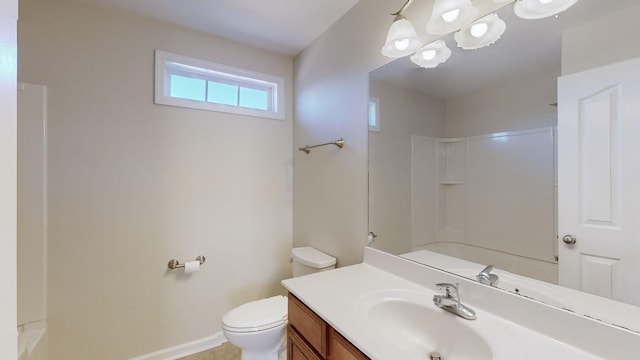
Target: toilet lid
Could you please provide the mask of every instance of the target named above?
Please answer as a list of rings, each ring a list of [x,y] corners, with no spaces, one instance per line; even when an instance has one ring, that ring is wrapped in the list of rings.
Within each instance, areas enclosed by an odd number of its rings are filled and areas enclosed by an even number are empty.
[[[287,298],[283,296],[276,296],[251,302],[242,305],[228,312],[223,318],[223,328],[228,331],[239,332],[251,332],[263,330],[278,326],[287,321]]]

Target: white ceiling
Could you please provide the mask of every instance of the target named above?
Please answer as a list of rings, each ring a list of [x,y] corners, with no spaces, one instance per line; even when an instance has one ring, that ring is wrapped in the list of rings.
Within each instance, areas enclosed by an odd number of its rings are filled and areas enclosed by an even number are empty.
[[[158,0],[83,0],[87,2],[144,15],[260,48],[291,56],[295,55],[312,42],[359,1],[357,0]]]
[[[638,0],[581,0],[557,18],[537,20],[523,20],[513,15],[513,6],[509,5],[498,12],[507,24],[506,32],[497,43],[489,47],[472,51],[457,49],[451,35],[445,38],[453,53],[448,61],[434,69],[420,69],[405,58],[397,60],[374,72],[371,78],[388,81],[400,86],[410,87],[439,98],[452,98],[504,82],[514,76],[560,65],[561,34],[562,30],[606,13],[637,4]],[[357,3],[357,0],[82,0],[87,2],[140,14],[278,53],[294,56],[307,46]],[[424,2],[417,1],[412,7],[420,8]],[[411,19],[417,26],[424,19]]]

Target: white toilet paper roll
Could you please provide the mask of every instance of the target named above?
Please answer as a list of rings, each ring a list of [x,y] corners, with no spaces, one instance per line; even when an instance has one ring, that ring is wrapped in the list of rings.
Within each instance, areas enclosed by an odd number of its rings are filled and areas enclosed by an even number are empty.
[[[184,270],[185,274],[191,274],[199,271],[200,267],[200,262],[197,260],[193,261],[189,261],[185,263],[185,265]]]

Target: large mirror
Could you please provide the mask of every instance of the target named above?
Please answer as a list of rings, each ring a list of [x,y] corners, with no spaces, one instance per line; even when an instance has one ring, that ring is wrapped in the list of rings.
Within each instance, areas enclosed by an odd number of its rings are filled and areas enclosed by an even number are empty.
[[[575,236],[563,233],[558,224],[559,212],[565,211],[558,203],[572,188],[582,189],[580,202],[597,201],[616,207],[608,197],[619,190],[606,175],[615,167],[605,164],[599,168],[587,161],[580,163],[582,182],[573,184],[558,183],[558,157],[562,158],[564,149],[557,139],[572,130],[557,125],[565,103],[558,104],[558,79],[576,77],[564,87],[580,88],[596,67],[604,74],[617,71],[602,67],[640,57],[640,44],[634,24],[640,17],[640,5],[634,0],[580,0],[559,16],[536,20],[524,20],[514,15],[513,6],[508,5],[496,12],[508,25],[502,38],[490,46],[471,51],[458,49],[451,33],[443,38],[453,53],[448,61],[432,69],[420,69],[407,57],[398,59],[370,73],[371,116],[374,124],[369,130],[369,229],[376,237],[370,237],[370,246],[409,259],[629,329],[640,331],[640,300],[637,272],[619,266],[619,259],[590,253],[572,260]],[[620,94],[596,91],[594,96],[575,94],[585,113],[603,113]],[[592,138],[585,149],[592,151],[612,151],[615,134],[608,134],[602,144]],[[591,209],[599,215],[587,226],[606,229],[608,223],[601,219],[602,211]],[[581,128],[574,133],[606,133],[607,127],[591,126],[589,132]],[[640,244],[634,244],[625,251],[640,257]],[[618,294],[619,282],[630,288],[627,294]],[[606,246],[610,236],[603,233],[601,243]],[[582,271],[577,275],[567,275],[567,271]],[[612,191],[597,190],[598,185]],[[617,158],[612,152],[606,159]]]

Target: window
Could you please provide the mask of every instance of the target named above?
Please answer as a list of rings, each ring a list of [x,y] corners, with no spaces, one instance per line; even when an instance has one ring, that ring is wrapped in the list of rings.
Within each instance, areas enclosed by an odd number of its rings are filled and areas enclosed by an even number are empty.
[[[377,98],[370,97],[368,105],[368,115],[369,131],[380,132],[380,126],[379,103],[379,99]]]
[[[284,105],[283,100],[284,78],[245,70],[156,50],[155,64],[155,103],[160,104],[215,111],[278,119],[284,119]]]

